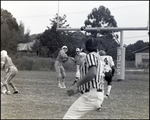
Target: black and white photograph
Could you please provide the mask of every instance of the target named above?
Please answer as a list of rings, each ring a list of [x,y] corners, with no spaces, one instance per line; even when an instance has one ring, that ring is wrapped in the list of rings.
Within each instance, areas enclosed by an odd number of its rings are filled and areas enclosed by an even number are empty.
[[[149,119],[149,1],[63,1],[8,1],[2,0],[1,3],[1,119],[87,119]]]

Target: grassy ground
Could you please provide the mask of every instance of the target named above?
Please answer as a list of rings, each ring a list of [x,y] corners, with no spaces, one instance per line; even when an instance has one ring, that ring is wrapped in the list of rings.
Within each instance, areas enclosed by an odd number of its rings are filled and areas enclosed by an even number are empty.
[[[79,96],[78,94],[69,98],[66,93],[66,89],[61,89],[57,87],[56,74],[55,72],[41,71],[19,71],[19,74],[14,78],[14,82],[20,93],[18,94],[7,95],[1,94],[1,119],[61,119],[64,115],[70,106]],[[82,117],[82,118],[87,119],[149,119],[149,73],[139,72],[126,72],[126,79],[118,83],[114,75],[113,81],[113,85],[110,98],[109,99],[105,99],[103,103],[103,107],[101,111],[92,111]],[[67,72],[66,87],[69,87],[73,83],[74,79],[74,72]],[[1,77],[5,76],[3,72]],[[13,93],[12,89],[11,90]]]

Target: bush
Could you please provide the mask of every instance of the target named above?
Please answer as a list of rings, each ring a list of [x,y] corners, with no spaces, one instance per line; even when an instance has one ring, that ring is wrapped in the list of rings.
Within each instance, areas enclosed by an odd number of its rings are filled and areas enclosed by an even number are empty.
[[[50,70],[54,71],[55,70],[54,68],[54,64],[55,60],[51,58],[46,58],[38,57],[34,56],[34,57],[23,56],[21,57],[20,57],[14,62],[18,69],[21,70],[44,70],[48,71],[46,70]]]
[[[55,58],[46,58],[34,56],[30,57],[32,56],[27,56],[23,55],[25,56],[20,56],[16,59],[14,60],[14,64],[17,66],[18,70],[33,70],[48,71],[55,71],[55,67],[54,66],[55,62]],[[66,71],[75,71],[76,69],[76,65],[75,65],[70,62],[65,62],[67,63],[63,63],[63,65]]]
[[[140,62],[142,63],[137,64],[137,68],[142,69],[149,69],[149,63],[144,63]]]

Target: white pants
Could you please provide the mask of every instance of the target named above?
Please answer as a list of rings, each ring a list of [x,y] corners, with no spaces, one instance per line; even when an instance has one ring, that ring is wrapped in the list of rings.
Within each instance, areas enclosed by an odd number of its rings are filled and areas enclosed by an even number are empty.
[[[97,92],[96,89],[91,89],[90,92],[87,92],[81,95],[71,106],[68,110],[63,119],[77,119],[81,118],[84,114],[92,110],[97,110],[95,109],[99,108],[102,103],[104,99],[104,92]]]

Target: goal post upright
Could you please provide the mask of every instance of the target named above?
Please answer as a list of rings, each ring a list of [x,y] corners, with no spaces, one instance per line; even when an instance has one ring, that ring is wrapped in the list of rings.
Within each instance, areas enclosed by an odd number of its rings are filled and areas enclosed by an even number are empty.
[[[117,47],[117,62],[116,69],[117,75],[116,73],[117,77],[117,80],[120,81],[125,79],[125,47],[123,45],[123,30],[121,30],[120,33],[120,47]]]
[[[57,25],[56,32],[59,27],[59,0],[58,3],[58,7],[57,20]]]

